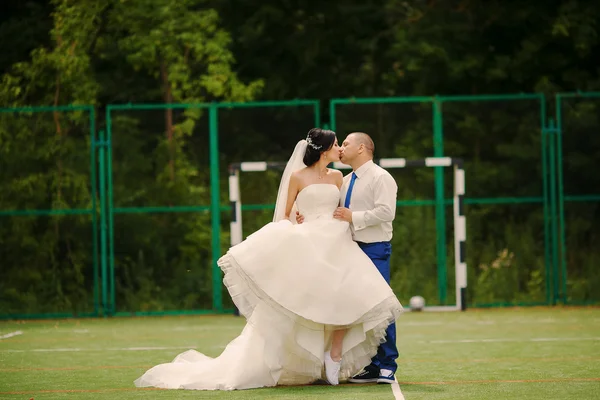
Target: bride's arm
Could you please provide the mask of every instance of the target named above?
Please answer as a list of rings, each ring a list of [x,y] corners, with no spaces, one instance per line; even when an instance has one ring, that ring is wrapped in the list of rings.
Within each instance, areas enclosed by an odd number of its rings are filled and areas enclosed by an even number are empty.
[[[290,178],[289,186],[288,189],[288,193],[285,212],[285,219],[289,219],[290,214],[297,196],[299,192],[299,179],[296,173],[293,173]]]

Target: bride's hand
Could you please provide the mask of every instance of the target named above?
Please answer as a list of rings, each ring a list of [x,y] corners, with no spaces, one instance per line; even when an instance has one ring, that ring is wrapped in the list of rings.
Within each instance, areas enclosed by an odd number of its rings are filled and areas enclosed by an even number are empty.
[[[300,211],[296,211],[296,220],[297,224],[302,224],[304,221],[304,217],[298,212]]]

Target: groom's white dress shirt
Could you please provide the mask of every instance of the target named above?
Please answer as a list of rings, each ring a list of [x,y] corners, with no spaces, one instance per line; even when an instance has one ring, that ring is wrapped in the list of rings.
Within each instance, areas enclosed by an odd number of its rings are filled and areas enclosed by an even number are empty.
[[[352,212],[352,221],[351,226],[353,239],[358,242],[370,243],[390,241],[392,237],[392,222],[395,216],[397,193],[397,185],[393,177],[385,170],[370,160],[354,171],[357,177],[352,190],[349,208]],[[340,203],[343,207],[352,173],[345,176],[340,195]]]

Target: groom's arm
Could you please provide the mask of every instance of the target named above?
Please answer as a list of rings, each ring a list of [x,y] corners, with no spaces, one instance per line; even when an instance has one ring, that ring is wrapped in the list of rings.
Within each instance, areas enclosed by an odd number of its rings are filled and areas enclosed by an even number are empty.
[[[383,174],[374,183],[374,209],[363,211],[356,211],[352,212],[352,224],[356,232],[370,226],[377,225],[386,222],[390,222],[394,220],[396,211],[397,185],[392,176],[388,174]]]

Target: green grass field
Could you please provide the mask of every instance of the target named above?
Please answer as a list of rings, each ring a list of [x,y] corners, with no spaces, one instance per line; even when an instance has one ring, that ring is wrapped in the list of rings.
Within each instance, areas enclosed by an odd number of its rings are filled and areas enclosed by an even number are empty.
[[[399,369],[396,376],[405,400],[432,399],[515,399],[600,400],[600,308],[533,308],[529,309],[473,310],[462,313],[405,313],[398,322]],[[359,385],[285,387],[229,392],[180,391],[136,389],[132,381],[153,365],[172,360],[175,355],[189,348],[195,348],[211,356],[217,356],[229,341],[239,334],[244,324],[243,318],[228,316],[164,317],[0,322],[0,337],[20,330],[22,334],[0,339],[0,399],[213,399],[395,399],[390,385]]]

